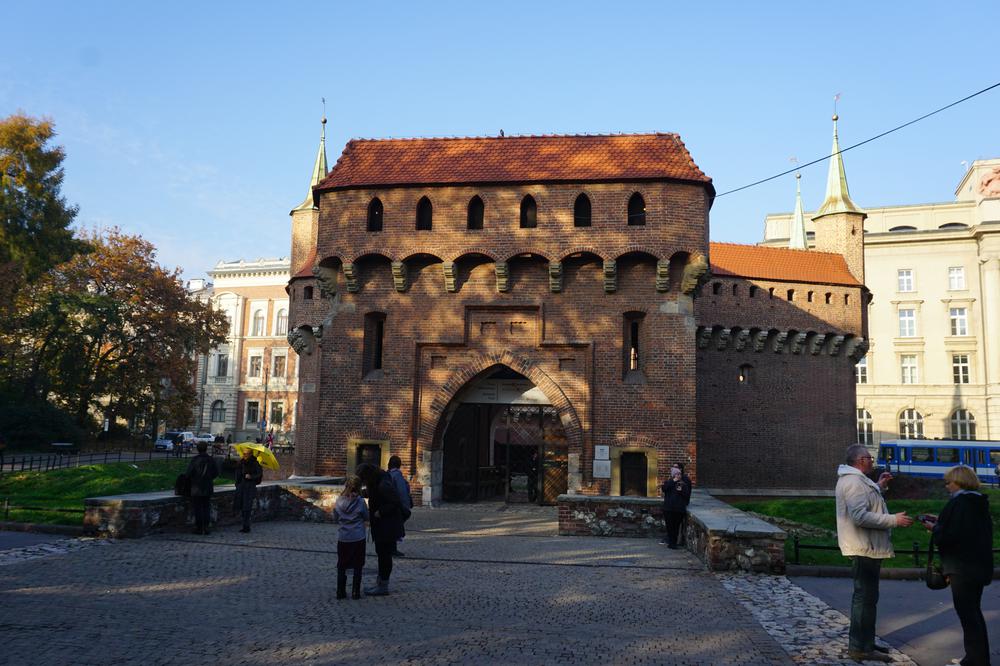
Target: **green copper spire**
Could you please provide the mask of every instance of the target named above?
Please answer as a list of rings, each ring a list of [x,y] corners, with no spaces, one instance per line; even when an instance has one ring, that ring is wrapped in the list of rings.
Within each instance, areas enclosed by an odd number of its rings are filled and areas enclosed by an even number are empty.
[[[325,126],[328,119],[324,116],[321,121],[321,138],[313,170],[308,193],[306,199],[295,209],[298,210],[314,207],[312,189],[322,181],[328,173],[327,162],[325,147]]]
[[[825,200],[817,212],[816,217],[832,213],[849,212],[861,212],[850,199],[845,171],[839,146],[837,128],[838,115],[833,114],[833,145],[831,154]]]
[[[796,201],[793,218],[791,224],[789,244],[789,248],[796,249],[807,249],[805,223],[802,205],[800,185],[801,174],[796,174]]]

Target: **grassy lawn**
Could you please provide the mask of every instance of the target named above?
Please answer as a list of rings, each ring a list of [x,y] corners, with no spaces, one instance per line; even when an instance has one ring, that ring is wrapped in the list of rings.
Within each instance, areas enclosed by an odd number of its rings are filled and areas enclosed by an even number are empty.
[[[740,509],[828,531],[826,536],[800,534],[800,544],[837,546],[835,503],[833,498],[818,499],[783,499],[733,502]],[[925,565],[929,534],[922,525],[916,524],[908,528],[897,528],[892,530],[892,540],[898,556],[883,563],[884,567],[914,567],[914,559],[908,554],[900,554],[905,550],[912,550],[915,541],[922,550],[921,566]],[[922,513],[938,514],[945,504],[944,500],[891,499],[886,502],[891,513],[906,511],[912,518]],[[799,564],[810,564],[848,566],[850,561],[837,551],[800,550]],[[1000,490],[983,488],[990,499],[993,522],[994,549],[1000,549]],[[797,528],[782,526],[789,534],[786,549],[787,563],[793,563],[793,541],[792,536]],[[1000,560],[1000,555],[995,555],[995,561]]]
[[[82,524],[83,499],[97,496],[172,490],[177,475],[184,471],[188,463],[188,459],[167,459],[143,462],[91,465],[45,472],[13,472],[0,475],[0,504],[6,498],[11,506],[27,506],[51,509],[77,509],[80,513],[63,513],[48,511],[30,511],[11,509],[6,520],[22,522],[74,525]],[[233,482],[227,476],[215,480],[217,485]]]

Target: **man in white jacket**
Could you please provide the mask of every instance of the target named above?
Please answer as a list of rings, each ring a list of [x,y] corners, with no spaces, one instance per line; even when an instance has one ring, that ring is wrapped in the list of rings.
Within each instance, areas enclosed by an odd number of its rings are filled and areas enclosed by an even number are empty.
[[[891,528],[910,526],[914,521],[903,512],[890,515],[882,495],[892,477],[888,472],[883,472],[876,483],[867,478],[874,466],[874,461],[866,446],[852,445],[846,451],[846,463],[839,466],[836,499],[838,542],[843,555],[851,558],[854,583],[849,638],[849,657],[857,661],[873,661],[890,662],[891,658],[880,650],[875,641],[876,610],[879,593],[879,579],[882,560],[894,556],[891,535]]]

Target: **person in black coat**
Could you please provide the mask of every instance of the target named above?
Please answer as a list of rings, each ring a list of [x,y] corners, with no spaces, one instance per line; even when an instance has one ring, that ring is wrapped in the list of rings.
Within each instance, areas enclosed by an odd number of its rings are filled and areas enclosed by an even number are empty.
[[[685,516],[691,493],[691,481],[686,479],[679,468],[675,467],[671,471],[671,478],[663,484],[662,489],[664,500],[664,515],[666,534],[666,539],[660,543],[666,543],[670,549],[674,549],[678,547],[679,530]]]
[[[186,473],[190,480],[190,499],[195,521],[194,534],[209,534],[211,496],[214,491],[213,481],[219,474],[218,466],[214,458],[207,454],[207,443],[200,441],[197,445],[198,454],[189,462]]]
[[[388,585],[392,570],[392,557],[396,547],[396,543],[403,533],[404,512],[401,502],[390,475],[386,472],[368,463],[364,463],[358,466],[355,473],[360,477],[367,490],[371,534],[378,560],[378,576],[375,586],[364,589],[367,596],[379,596],[388,594]]]
[[[240,531],[246,533],[250,532],[251,515],[256,494],[256,486],[262,481],[263,471],[259,463],[249,449],[244,449],[240,460],[237,465],[235,474],[236,492],[234,503],[234,508],[242,512],[242,527]]]
[[[950,583],[954,607],[963,629],[965,656],[960,662],[963,666],[988,666],[990,662],[987,626],[980,606],[984,587],[991,582],[993,573],[992,524],[987,497],[979,492],[980,482],[974,470],[966,466],[957,466],[948,470],[944,477],[946,488],[952,495],[939,516],[924,516],[923,525],[932,532],[931,536],[940,553],[942,571]]]

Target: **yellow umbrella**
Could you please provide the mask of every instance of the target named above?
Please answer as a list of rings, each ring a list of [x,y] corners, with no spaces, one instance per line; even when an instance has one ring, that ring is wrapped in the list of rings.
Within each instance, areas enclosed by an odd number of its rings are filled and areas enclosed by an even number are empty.
[[[262,444],[249,442],[246,442],[233,445],[238,454],[242,456],[244,450],[249,450],[263,467],[275,470],[279,470],[279,464],[272,451]]]

